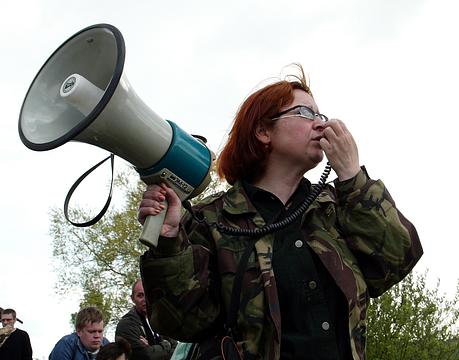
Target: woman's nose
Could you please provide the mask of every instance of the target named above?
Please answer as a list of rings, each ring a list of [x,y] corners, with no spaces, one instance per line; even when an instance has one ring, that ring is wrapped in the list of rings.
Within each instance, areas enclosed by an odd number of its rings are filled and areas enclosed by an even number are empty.
[[[315,118],[313,122],[313,129],[317,131],[323,131],[325,128],[325,123],[319,116],[315,116]]]

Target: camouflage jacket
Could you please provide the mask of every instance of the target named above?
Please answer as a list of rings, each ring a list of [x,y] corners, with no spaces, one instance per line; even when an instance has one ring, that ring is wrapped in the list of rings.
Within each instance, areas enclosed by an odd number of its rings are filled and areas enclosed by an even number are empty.
[[[369,178],[364,168],[354,178],[342,183],[335,181],[334,187],[329,184],[304,214],[302,220],[302,230],[309,246],[319,257],[347,299],[349,311],[349,331],[353,359],[365,360],[366,315],[369,297],[377,297],[408,274],[422,255],[422,248],[415,228],[398,210],[383,183]],[[226,317],[233,283],[238,263],[248,238],[231,236],[218,232],[215,227],[196,222],[187,213],[182,220],[179,235],[175,238],[160,238],[158,248],[148,250],[141,258],[140,265],[152,326],[161,333],[184,342],[197,342],[217,333]],[[271,264],[273,244],[273,234],[268,234],[258,240],[250,257],[243,281],[238,319],[239,345],[246,358],[267,359],[280,359],[281,321],[274,273]],[[210,224],[217,221],[227,225],[252,228],[265,225],[264,221],[248,199],[240,182],[224,193],[211,196],[196,207]]]

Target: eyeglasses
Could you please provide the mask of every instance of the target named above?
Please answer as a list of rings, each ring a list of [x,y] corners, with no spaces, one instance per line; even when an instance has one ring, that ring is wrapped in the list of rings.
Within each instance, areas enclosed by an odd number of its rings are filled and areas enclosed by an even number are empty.
[[[299,117],[307,119],[312,121],[316,119],[316,117],[320,119],[320,120],[324,122],[328,121],[328,117],[323,114],[317,113],[313,110],[310,108],[304,105],[297,105],[293,107],[283,111],[279,113],[275,117],[271,119],[273,121],[278,120],[284,118],[295,117]],[[286,114],[294,110],[295,110],[295,112],[291,114]]]

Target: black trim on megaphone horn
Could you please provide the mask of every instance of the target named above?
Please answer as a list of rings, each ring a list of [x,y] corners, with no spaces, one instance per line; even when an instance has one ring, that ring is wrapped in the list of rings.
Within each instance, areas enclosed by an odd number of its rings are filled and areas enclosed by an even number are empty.
[[[95,120],[108,104],[116,89],[123,73],[125,57],[125,46],[124,39],[120,31],[113,25],[103,23],[86,27],[70,37],[56,49],[42,66],[31,83],[24,99],[20,112],[18,127],[20,137],[22,142],[29,148],[36,151],[44,151],[53,149],[60,146],[69,141],[79,134]],[[62,48],[72,40],[80,36],[84,33],[99,28],[106,29],[112,33],[115,39],[117,52],[116,57],[116,64],[112,76],[108,85],[104,91],[102,98],[90,113],[81,121],[63,135],[51,141],[44,143],[36,143],[29,140],[23,132],[21,122],[25,103],[31,91],[34,87],[39,76],[47,67],[51,61],[61,52]]]

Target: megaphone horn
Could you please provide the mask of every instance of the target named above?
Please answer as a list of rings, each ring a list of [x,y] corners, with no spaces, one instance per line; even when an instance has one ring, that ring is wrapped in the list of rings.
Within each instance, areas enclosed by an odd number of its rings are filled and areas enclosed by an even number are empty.
[[[19,118],[19,134],[22,141],[28,148],[37,151],[47,151],[60,146],[71,140],[95,145],[123,158],[134,166],[142,179],[147,184],[165,182],[175,190],[182,201],[194,197],[203,191],[209,183],[213,155],[204,142],[185,132],[174,122],[162,119],[141,100],[132,88],[123,72],[125,56],[124,40],[120,31],[114,26],[107,24],[97,24],[81,30],[64,42],[49,58],[41,68],[29,87],[22,106]],[[147,218],[139,240],[147,246],[156,246],[166,210],[159,215]]]

